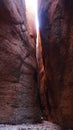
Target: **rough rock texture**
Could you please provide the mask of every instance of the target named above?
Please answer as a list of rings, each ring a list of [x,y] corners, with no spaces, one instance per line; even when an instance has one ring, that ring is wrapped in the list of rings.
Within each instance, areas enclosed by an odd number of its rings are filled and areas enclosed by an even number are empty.
[[[42,50],[43,56],[43,60],[44,64],[45,72],[46,79],[45,84],[46,91],[44,92],[46,96],[47,108],[45,115],[47,120],[50,120],[54,122],[58,123],[63,126],[67,127],[71,127],[73,128],[73,86],[73,1],[71,0],[40,0],[39,7],[39,12],[40,32],[42,43],[43,52]]]
[[[3,123],[15,124],[28,123],[32,123],[39,122],[40,118],[40,114],[38,106],[37,97],[37,65],[36,60],[35,47],[31,47],[33,43],[26,27],[26,23],[25,8],[25,4],[23,0],[0,0],[0,124]]]

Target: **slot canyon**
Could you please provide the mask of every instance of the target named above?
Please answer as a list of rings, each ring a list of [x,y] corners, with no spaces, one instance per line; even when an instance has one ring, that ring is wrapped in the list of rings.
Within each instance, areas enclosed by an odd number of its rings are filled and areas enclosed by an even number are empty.
[[[73,73],[73,0],[15,0],[0,0],[0,130],[73,130]],[[21,128],[24,123],[26,127]],[[29,128],[26,128],[28,124],[30,124]],[[19,129],[18,125],[22,125]],[[9,125],[7,126],[4,125]]]

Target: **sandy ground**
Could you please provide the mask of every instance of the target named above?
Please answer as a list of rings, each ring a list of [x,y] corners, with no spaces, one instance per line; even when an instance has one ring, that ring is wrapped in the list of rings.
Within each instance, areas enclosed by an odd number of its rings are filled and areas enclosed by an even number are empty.
[[[0,130],[61,130],[61,128],[57,125],[50,122],[45,121],[40,124],[35,124],[33,125],[29,124],[25,125],[27,124],[19,125],[15,125],[17,126],[11,125],[0,125]]]

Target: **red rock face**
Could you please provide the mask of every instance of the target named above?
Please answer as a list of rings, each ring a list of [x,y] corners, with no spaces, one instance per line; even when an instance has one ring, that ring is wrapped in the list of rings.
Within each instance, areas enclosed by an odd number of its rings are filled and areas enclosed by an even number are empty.
[[[71,0],[67,1],[69,0],[62,0],[64,8],[66,12],[71,14],[72,16],[73,10],[73,1]]]
[[[49,1],[42,0],[42,2],[40,2],[39,9],[39,15],[40,29],[40,33],[42,42],[42,46],[43,50],[42,52],[44,64],[46,78],[45,85],[46,91],[44,92],[46,96],[47,108],[45,115],[48,120],[52,120],[54,122],[58,123],[63,126],[68,127],[73,127],[73,100],[72,102],[73,96],[73,15],[72,8],[71,9],[70,6],[72,7],[73,4],[72,0],[68,1],[52,0],[47,0]],[[68,7],[68,3],[69,5],[69,8]],[[66,10],[67,8],[68,8],[68,10]]]
[[[33,44],[30,36],[26,27],[27,21],[26,23],[25,9],[21,0],[13,0],[15,1],[9,0],[0,0],[0,124],[3,123],[17,124],[24,123],[34,123],[39,121],[40,119],[40,114],[37,101],[37,75],[36,77],[37,71],[37,67],[35,47],[32,47],[31,43],[32,44]]]

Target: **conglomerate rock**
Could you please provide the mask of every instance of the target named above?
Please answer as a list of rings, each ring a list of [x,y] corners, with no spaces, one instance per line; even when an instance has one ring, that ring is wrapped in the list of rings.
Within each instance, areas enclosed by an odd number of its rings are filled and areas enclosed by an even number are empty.
[[[47,112],[45,112],[45,117],[46,115],[47,120],[50,120],[68,128],[68,127],[72,127],[73,129],[73,1],[71,0],[40,0],[39,7],[39,12],[40,32],[42,44],[42,49],[43,59],[45,71],[45,79],[46,77],[45,85],[46,91],[44,92],[46,96],[47,108]]]
[[[23,0],[0,0],[0,124],[4,124],[6,123],[13,124],[28,123],[32,123],[39,122],[40,118],[40,114],[37,101],[37,66],[36,57],[35,46],[33,47],[32,45],[33,43],[27,29],[26,24],[27,24],[25,12],[25,4]]]

